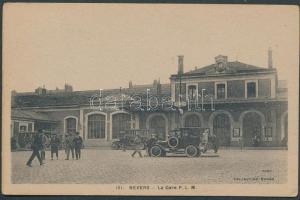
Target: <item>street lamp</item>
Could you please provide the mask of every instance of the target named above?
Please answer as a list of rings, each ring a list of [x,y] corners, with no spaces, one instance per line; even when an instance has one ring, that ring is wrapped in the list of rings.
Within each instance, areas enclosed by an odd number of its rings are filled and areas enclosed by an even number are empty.
[[[201,106],[203,112],[204,110],[203,102],[204,92],[206,89],[202,89],[201,91],[201,95],[202,99],[201,97],[202,104],[202,108]]]
[[[150,90],[151,89],[147,88],[147,111],[149,111],[150,110],[149,105],[149,94]]]

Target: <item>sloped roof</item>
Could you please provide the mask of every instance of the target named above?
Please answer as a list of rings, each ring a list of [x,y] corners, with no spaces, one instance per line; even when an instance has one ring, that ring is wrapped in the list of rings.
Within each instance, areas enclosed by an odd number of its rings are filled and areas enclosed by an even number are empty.
[[[16,110],[12,109],[11,112],[11,118],[23,119],[32,120],[50,121],[57,121],[51,118],[47,115],[42,113],[31,111],[20,110]]]
[[[59,106],[70,106],[89,105],[91,97],[95,96],[100,94],[100,90],[89,90],[85,91],[78,91],[61,93],[40,95],[36,94],[24,94],[20,93],[13,96],[12,101],[12,107],[36,107]],[[132,88],[114,89],[101,90],[101,95],[105,101],[106,97],[113,96],[117,99],[121,99],[121,95],[130,96],[140,95],[141,96],[145,96],[147,92],[147,89],[150,89],[149,94],[157,94],[157,87],[151,84],[152,85],[145,85],[133,86]],[[157,95],[171,96],[171,91],[170,84],[161,84],[161,93]]]
[[[268,71],[271,69],[256,66],[243,63],[238,61],[233,61],[235,62],[227,62],[226,65],[227,69],[223,72],[221,73],[240,73],[247,72],[264,71]],[[205,75],[206,74],[219,74],[216,71],[217,64],[213,64],[200,68],[184,73],[184,75],[201,74]]]

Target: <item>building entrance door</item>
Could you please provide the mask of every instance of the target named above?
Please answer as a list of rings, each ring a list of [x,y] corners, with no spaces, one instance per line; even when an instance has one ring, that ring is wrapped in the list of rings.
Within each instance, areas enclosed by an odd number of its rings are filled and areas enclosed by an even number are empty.
[[[217,114],[219,115],[215,116],[213,123],[213,129],[214,133],[218,138],[220,147],[221,146],[230,146],[230,139],[231,141],[230,132],[231,126],[229,117],[225,114]]]
[[[262,128],[261,116],[256,113],[252,112],[251,113],[247,113],[244,117],[243,122],[243,133],[244,145],[247,146],[255,146],[255,142],[254,141],[256,137],[259,141],[256,145],[260,145],[258,144],[261,143],[262,132],[261,128]]]
[[[166,122],[164,118],[165,117],[159,116],[154,116],[154,117],[150,119],[149,126],[149,128],[155,130],[155,132],[160,140],[165,140],[166,136]]]
[[[127,130],[131,129],[130,128],[131,116],[129,114],[125,113],[117,113],[119,114],[114,114],[112,117],[112,139],[120,138],[120,132]]]

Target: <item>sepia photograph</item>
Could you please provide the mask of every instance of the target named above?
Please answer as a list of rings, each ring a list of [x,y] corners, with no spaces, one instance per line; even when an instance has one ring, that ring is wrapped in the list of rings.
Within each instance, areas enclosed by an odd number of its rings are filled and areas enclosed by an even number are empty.
[[[298,170],[299,32],[299,10],[298,6],[271,5],[148,4],[60,3],[5,3],[3,9],[3,21],[2,174],[2,190],[5,194],[54,195],[58,194],[125,195],[243,196],[298,196]]]

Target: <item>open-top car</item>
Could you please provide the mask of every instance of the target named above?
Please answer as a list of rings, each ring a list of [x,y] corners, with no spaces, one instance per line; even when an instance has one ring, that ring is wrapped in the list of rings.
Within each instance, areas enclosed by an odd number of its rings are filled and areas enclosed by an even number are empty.
[[[197,127],[198,128],[191,127],[189,128],[182,128],[176,129],[170,132],[168,136],[166,141],[159,141],[161,140],[152,141],[151,144],[148,144],[148,151],[150,156],[155,157],[166,156],[167,153],[185,154],[189,157],[195,157],[199,156],[201,152],[200,151],[199,146],[201,142],[202,134],[202,129]]]

